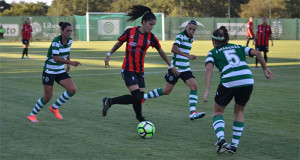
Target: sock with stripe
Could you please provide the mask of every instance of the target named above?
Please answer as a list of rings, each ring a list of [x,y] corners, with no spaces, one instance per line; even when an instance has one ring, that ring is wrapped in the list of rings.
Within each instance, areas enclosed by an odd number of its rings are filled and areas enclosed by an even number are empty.
[[[190,114],[193,113],[196,109],[197,101],[198,97],[197,94],[197,90],[192,90],[190,91],[189,100],[190,110]]]
[[[156,89],[155,89],[146,94],[144,94],[144,99],[147,100],[149,98],[155,98],[163,95],[163,89],[162,88],[158,88]]]
[[[52,103],[52,108],[54,109],[58,109],[61,105],[68,101],[69,99],[70,98],[74,95],[70,93],[71,92],[65,91],[57,100],[53,105]]]
[[[242,134],[244,126],[244,122],[240,122],[234,121],[233,124],[233,130],[232,141],[231,145],[237,147],[239,143],[239,140]]]
[[[42,108],[46,105],[46,104],[43,99],[43,97],[41,97],[37,102],[34,107],[31,113],[29,114],[30,116],[38,114],[38,113],[41,109]]]
[[[225,122],[223,116],[221,115],[217,115],[213,117],[213,125],[215,132],[216,135],[218,139],[218,142],[223,139],[225,139],[224,130],[225,126]]]

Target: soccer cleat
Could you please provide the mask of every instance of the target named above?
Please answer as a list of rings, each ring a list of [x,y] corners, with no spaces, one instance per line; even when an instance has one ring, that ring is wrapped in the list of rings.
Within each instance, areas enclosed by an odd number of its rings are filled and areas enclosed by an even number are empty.
[[[145,117],[141,116],[140,117],[136,116],[136,118],[139,122],[148,121]]]
[[[225,139],[221,139],[221,141],[220,141],[215,144],[216,146],[216,150],[218,154],[225,152],[226,149],[225,148],[227,144],[226,140]]]
[[[26,58],[29,59],[28,55]]]
[[[205,116],[205,112],[199,112],[195,111],[193,112],[189,115],[190,120],[191,119],[192,120],[204,117]]]
[[[238,148],[230,144],[228,144],[225,148],[229,153],[234,154],[236,151],[237,149]]]
[[[61,120],[62,118],[63,120],[63,118],[59,112],[59,109],[53,109],[52,105],[51,107],[50,105],[49,109],[56,117],[57,118]]]
[[[30,115],[26,118],[31,122],[40,122],[36,119],[36,115],[32,115],[31,117]]]
[[[102,110],[103,116],[106,116],[108,110],[111,106],[111,105],[108,100],[110,99],[106,97],[104,98],[103,99],[103,106]]]
[[[142,105],[146,100],[143,98],[141,102]]]

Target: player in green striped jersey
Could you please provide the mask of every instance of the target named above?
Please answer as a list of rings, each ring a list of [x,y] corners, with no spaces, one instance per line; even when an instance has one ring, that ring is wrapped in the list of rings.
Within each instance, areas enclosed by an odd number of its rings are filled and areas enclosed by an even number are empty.
[[[55,81],[67,90],[58,98],[56,102],[49,107],[49,110],[59,119],[63,119],[58,109],[61,105],[69,100],[76,92],[76,86],[67,72],[70,70],[70,65],[77,67],[81,63],[77,61],[70,61],[70,48],[73,41],[70,36],[72,32],[72,27],[70,23],[64,22],[60,22],[59,25],[61,28],[61,36],[55,37],[51,44],[49,48],[48,53],[46,60],[44,64],[42,82],[44,86],[44,96],[39,99],[35,105],[32,111],[29,115],[27,119],[31,122],[40,122],[36,118],[36,116],[41,109],[45,106],[47,102],[49,102],[52,97],[54,80]],[[64,64],[67,64],[67,68],[65,70]]]
[[[217,149],[217,153],[221,153],[226,150],[233,154],[235,153],[239,143],[239,140],[242,134],[244,126],[244,119],[243,112],[246,104],[250,98],[252,91],[254,82],[253,78],[252,73],[246,61],[246,55],[251,57],[256,56],[261,65],[265,75],[267,79],[273,79],[273,75],[267,67],[265,62],[260,52],[254,49],[247,47],[228,43],[229,39],[228,32],[225,26],[221,26],[220,28],[214,31],[212,37],[212,41],[214,48],[207,54],[206,63],[205,61],[206,67],[205,76],[206,86],[206,90],[203,97],[203,101],[207,103],[207,97],[209,93],[210,83],[214,64],[218,68],[221,73],[221,78],[219,86],[216,93],[214,106],[213,121],[213,125],[216,135],[218,139],[216,145]],[[231,144],[227,144],[224,133],[225,123],[223,116],[226,107],[234,97],[235,102],[234,109],[234,114],[233,131],[232,140]]]
[[[149,98],[155,98],[164,95],[169,95],[180,77],[187,85],[190,89],[189,101],[190,113],[189,118],[192,120],[199,118],[205,117],[205,112],[197,112],[196,107],[198,99],[197,91],[198,87],[195,78],[191,72],[189,60],[197,59],[195,55],[190,55],[190,51],[192,47],[192,44],[194,40],[193,35],[197,28],[197,22],[191,19],[188,23],[184,31],[178,34],[173,45],[172,50],[173,53],[172,58],[172,64],[170,67],[174,66],[178,68],[179,76],[175,76],[170,70],[168,72],[165,76],[166,84],[164,88],[159,88],[155,89],[144,95],[144,100],[147,100]]]

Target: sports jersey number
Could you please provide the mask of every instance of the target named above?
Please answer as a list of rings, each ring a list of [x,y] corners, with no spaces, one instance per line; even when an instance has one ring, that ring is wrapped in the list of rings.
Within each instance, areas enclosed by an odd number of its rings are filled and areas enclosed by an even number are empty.
[[[236,51],[233,49],[229,50],[227,50],[223,51],[224,54],[229,64],[234,65],[232,66],[237,66],[240,62],[240,58],[236,55]]]

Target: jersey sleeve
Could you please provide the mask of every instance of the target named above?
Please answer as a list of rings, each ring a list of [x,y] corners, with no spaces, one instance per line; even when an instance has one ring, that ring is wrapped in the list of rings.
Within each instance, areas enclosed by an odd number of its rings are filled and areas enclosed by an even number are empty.
[[[250,28],[250,22],[247,23],[247,28],[251,29]]]
[[[158,39],[156,38],[154,34],[152,34],[151,39],[151,45],[150,43],[151,46],[156,48],[158,51],[161,47],[161,46]]]
[[[124,33],[118,38],[118,41],[123,42],[125,42],[129,39],[127,38],[129,33],[130,33],[130,30],[131,28],[127,29],[126,29]]]
[[[51,45],[52,45],[52,55],[59,55],[59,48],[60,44],[58,43],[59,42],[53,41]]]
[[[209,52],[207,55],[205,63],[205,67],[208,63],[213,63],[214,65],[214,59],[212,53],[213,52]]]
[[[246,56],[253,57],[250,53],[252,49],[253,48],[242,46],[241,46],[244,51],[245,55]]]
[[[181,35],[177,35],[175,41],[173,45],[176,45],[174,44],[179,45],[181,44],[183,40],[183,36]]]

